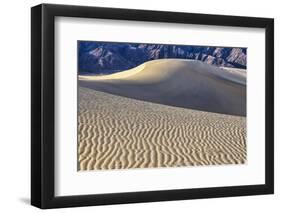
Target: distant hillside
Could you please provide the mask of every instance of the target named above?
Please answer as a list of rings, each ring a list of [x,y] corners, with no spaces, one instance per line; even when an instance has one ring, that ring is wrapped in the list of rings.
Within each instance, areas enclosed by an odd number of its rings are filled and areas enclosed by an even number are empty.
[[[169,58],[193,59],[198,60],[214,65],[226,67],[232,67],[246,69],[246,48],[211,47],[192,46],[180,45],[145,44],[129,43],[96,42],[82,41],[78,41],[78,52],[79,56],[78,61],[79,72],[87,72],[97,74],[108,74],[132,68],[138,66],[146,61],[158,59]]]

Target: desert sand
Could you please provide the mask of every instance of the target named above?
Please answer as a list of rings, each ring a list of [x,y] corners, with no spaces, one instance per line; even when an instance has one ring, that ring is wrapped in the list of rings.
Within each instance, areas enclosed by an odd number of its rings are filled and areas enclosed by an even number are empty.
[[[245,117],[227,115],[193,110],[141,101],[109,94],[92,90],[87,88],[79,87],[79,111],[78,124],[79,138],[78,151],[79,161],[78,166],[80,170],[118,169],[139,168],[168,167],[206,165],[239,164],[246,162],[246,122]]]
[[[195,60],[173,59],[161,59],[147,62],[133,69],[109,75],[101,76],[79,76],[79,85],[81,86],[108,93],[150,102],[199,110],[233,115],[246,116],[246,72],[238,69],[221,68],[214,66]]]
[[[79,76],[78,140],[78,170],[96,170],[142,168],[169,167],[207,165],[241,164],[246,162],[246,116],[240,116],[246,114],[245,98],[246,78],[245,71],[236,69],[222,69],[196,61],[173,59],[164,59],[147,62],[130,70],[106,76]]]

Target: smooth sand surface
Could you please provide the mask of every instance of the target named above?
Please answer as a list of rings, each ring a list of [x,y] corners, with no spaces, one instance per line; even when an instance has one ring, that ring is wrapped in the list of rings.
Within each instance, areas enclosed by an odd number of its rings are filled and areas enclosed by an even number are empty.
[[[235,116],[201,111],[153,103],[119,96],[97,91],[79,86],[78,146],[78,168],[80,171],[84,170],[117,169],[140,168],[166,167],[187,166],[233,164],[238,164],[245,163],[246,159],[246,118],[242,116]],[[217,81],[216,77],[211,77]],[[154,81],[150,78],[146,80]],[[147,78],[144,74],[143,78]],[[172,84],[171,87],[176,86]]]
[[[109,75],[101,76],[79,75],[79,85],[81,86],[108,93],[150,102],[180,107],[219,113],[233,115],[246,116],[246,72],[238,69],[222,68],[214,66],[195,60],[173,59],[161,59],[147,62],[135,68],[125,71]]]

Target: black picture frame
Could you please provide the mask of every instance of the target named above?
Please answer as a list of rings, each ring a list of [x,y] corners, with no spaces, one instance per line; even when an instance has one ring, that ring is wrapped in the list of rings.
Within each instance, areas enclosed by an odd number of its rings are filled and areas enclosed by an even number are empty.
[[[46,4],[42,4],[31,8],[31,125],[31,204],[42,209],[51,208],[70,207],[113,204],[132,203],[162,201],[205,198],[214,198],[219,197],[270,194],[274,193],[274,20],[269,18],[262,18],[231,16],[184,13],[172,12],[106,8],[98,7],[74,6]],[[266,33],[265,63],[266,103],[266,110],[265,163],[265,184],[257,185],[229,186],[208,188],[186,189],[122,193],[63,196],[56,197],[54,194],[55,185],[54,154],[55,110],[54,59],[54,21],[57,16],[70,17],[97,18],[106,19],[175,23],[209,25],[246,27],[257,28],[264,28]]]

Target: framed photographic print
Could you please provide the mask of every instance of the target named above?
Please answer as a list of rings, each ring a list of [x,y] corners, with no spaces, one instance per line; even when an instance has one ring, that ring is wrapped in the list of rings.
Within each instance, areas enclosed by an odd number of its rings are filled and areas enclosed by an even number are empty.
[[[274,190],[274,154],[273,150],[274,126],[274,19],[261,18],[121,9],[43,4],[31,8],[31,59],[32,120],[31,161],[31,204],[41,208],[51,208],[175,200],[249,195],[272,194]]]

